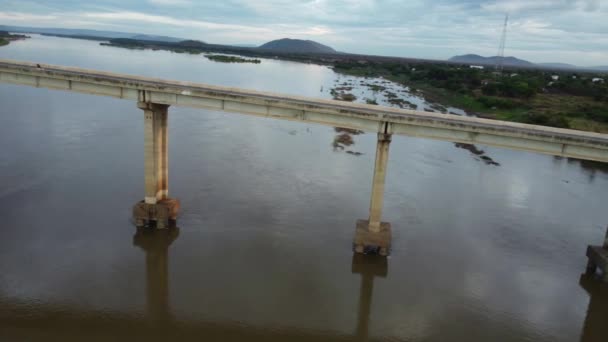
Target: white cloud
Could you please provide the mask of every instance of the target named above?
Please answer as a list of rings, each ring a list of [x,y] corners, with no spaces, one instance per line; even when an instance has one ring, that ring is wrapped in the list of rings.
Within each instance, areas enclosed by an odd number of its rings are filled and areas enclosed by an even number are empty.
[[[316,40],[342,51],[350,52],[439,59],[448,58],[455,54],[472,53],[492,55],[498,50],[504,12],[510,11],[511,17],[508,30],[506,54],[534,61],[561,61],[576,64],[604,64],[608,57],[608,39],[605,34],[608,30],[608,7],[605,2],[594,0],[440,0],[433,2],[418,0],[270,0],[261,1],[241,0],[226,0],[218,2],[183,0],[142,0],[132,1],[107,0],[71,8],[66,6],[59,7],[54,4],[75,0],[58,0],[51,5],[42,0],[4,0],[9,2],[0,13],[0,21],[4,24],[36,26],[105,29],[129,32],[167,35],[216,43],[241,43],[260,44],[269,40],[286,37]]]
[[[13,21],[29,23],[30,22],[45,21],[56,20],[58,16],[52,15],[40,15],[24,13],[12,12],[0,12],[0,20],[7,21]]]
[[[557,11],[564,10],[581,9],[585,11],[596,11],[600,9],[600,0],[536,0],[532,1],[528,0],[505,0],[499,1],[497,0],[489,3],[485,3],[481,5],[482,9],[495,12],[514,13],[520,13],[528,11]]]
[[[148,2],[154,5],[163,6],[188,6],[192,5],[192,1],[188,0],[148,0]]]

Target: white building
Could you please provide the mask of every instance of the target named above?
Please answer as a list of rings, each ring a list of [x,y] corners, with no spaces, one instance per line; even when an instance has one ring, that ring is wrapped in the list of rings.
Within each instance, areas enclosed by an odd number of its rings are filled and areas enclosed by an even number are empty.
[[[593,78],[592,81],[594,83],[603,83],[606,81],[602,78]]]
[[[553,81],[558,81],[559,79],[559,75],[552,75],[551,77]]]
[[[483,66],[475,65],[470,65],[470,68],[473,69],[479,69],[483,70],[484,68]]]

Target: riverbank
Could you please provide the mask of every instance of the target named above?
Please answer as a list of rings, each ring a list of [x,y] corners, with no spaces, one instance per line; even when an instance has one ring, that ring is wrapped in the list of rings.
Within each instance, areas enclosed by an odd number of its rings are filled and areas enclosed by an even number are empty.
[[[493,119],[597,132],[608,133],[608,83],[606,73],[563,71],[554,71],[543,69],[516,69],[511,67],[499,74],[492,68],[472,68],[467,65],[438,61],[415,60],[411,59],[343,54],[300,54],[204,43],[197,41],[184,41],[176,43],[143,41],[131,39],[112,39],[102,45],[133,49],[167,50],[179,53],[226,53],[249,57],[270,58],[330,66],[336,73],[367,78],[383,78],[400,84],[410,89],[411,93],[424,97],[427,101],[432,102],[439,112],[449,112],[442,109],[448,106],[461,108],[472,115]],[[337,91],[333,98],[349,101],[356,100],[345,93]],[[394,103],[402,108],[417,109],[407,103]],[[232,62],[227,59],[221,61]]]
[[[493,70],[475,69],[460,65],[424,64],[339,62],[334,65],[335,72],[347,75],[370,78],[381,77],[408,87],[412,93],[418,94],[430,102],[462,108],[472,115],[486,118],[597,132],[608,133],[608,87],[602,74],[582,74],[570,71],[524,70],[513,70],[497,73]]]
[[[22,40],[25,39],[30,38],[29,36],[16,34],[11,34],[8,32],[4,31],[0,31],[0,47],[8,45],[12,41]]]
[[[206,58],[212,61],[224,63],[248,63],[259,64],[262,62],[258,59],[252,59],[242,58],[237,56],[217,55],[213,55],[209,54],[204,56],[206,57]]]

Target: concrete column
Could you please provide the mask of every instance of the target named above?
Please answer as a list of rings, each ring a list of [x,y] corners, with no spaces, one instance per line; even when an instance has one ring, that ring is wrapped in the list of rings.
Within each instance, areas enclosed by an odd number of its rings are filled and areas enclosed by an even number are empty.
[[[391,134],[378,133],[378,139],[376,153],[374,174],[373,176],[369,217],[369,231],[375,233],[380,232],[381,220],[383,205],[384,190],[389,152],[389,147],[391,140]]]
[[[384,189],[387,167],[389,151],[389,147],[391,140],[391,134],[378,133],[378,138],[374,172],[372,186],[369,215],[368,220],[358,220],[356,225],[355,236],[353,243],[355,253],[376,253],[384,256],[389,255],[392,235],[390,223],[381,221],[383,204]]]
[[[603,247],[604,249],[608,249],[608,226],[607,229],[604,242]]]
[[[144,167],[145,195],[144,200],[136,203],[133,209],[133,216],[136,226],[141,227],[146,226],[160,228],[168,228],[171,222],[175,222],[180,208],[179,200],[168,197],[168,134],[167,129],[168,105],[142,102],[138,102],[138,107],[144,111]]]
[[[144,110],[144,120],[145,124],[144,133],[145,176],[145,203],[150,204],[156,204],[157,202],[168,198],[168,142],[167,129],[168,105],[139,102],[138,107]]]

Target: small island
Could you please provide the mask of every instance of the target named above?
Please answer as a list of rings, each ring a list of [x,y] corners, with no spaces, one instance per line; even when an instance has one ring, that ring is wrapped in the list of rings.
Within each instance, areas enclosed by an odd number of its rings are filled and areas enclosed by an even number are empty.
[[[213,61],[225,63],[249,63],[260,64],[262,60],[256,59],[251,59],[234,56],[222,55],[214,55],[208,54],[204,56],[209,60]]]
[[[10,34],[9,32],[5,31],[0,31],[0,46],[3,46],[7,45],[12,41],[20,40],[28,38],[30,38],[29,36],[16,34]]]

